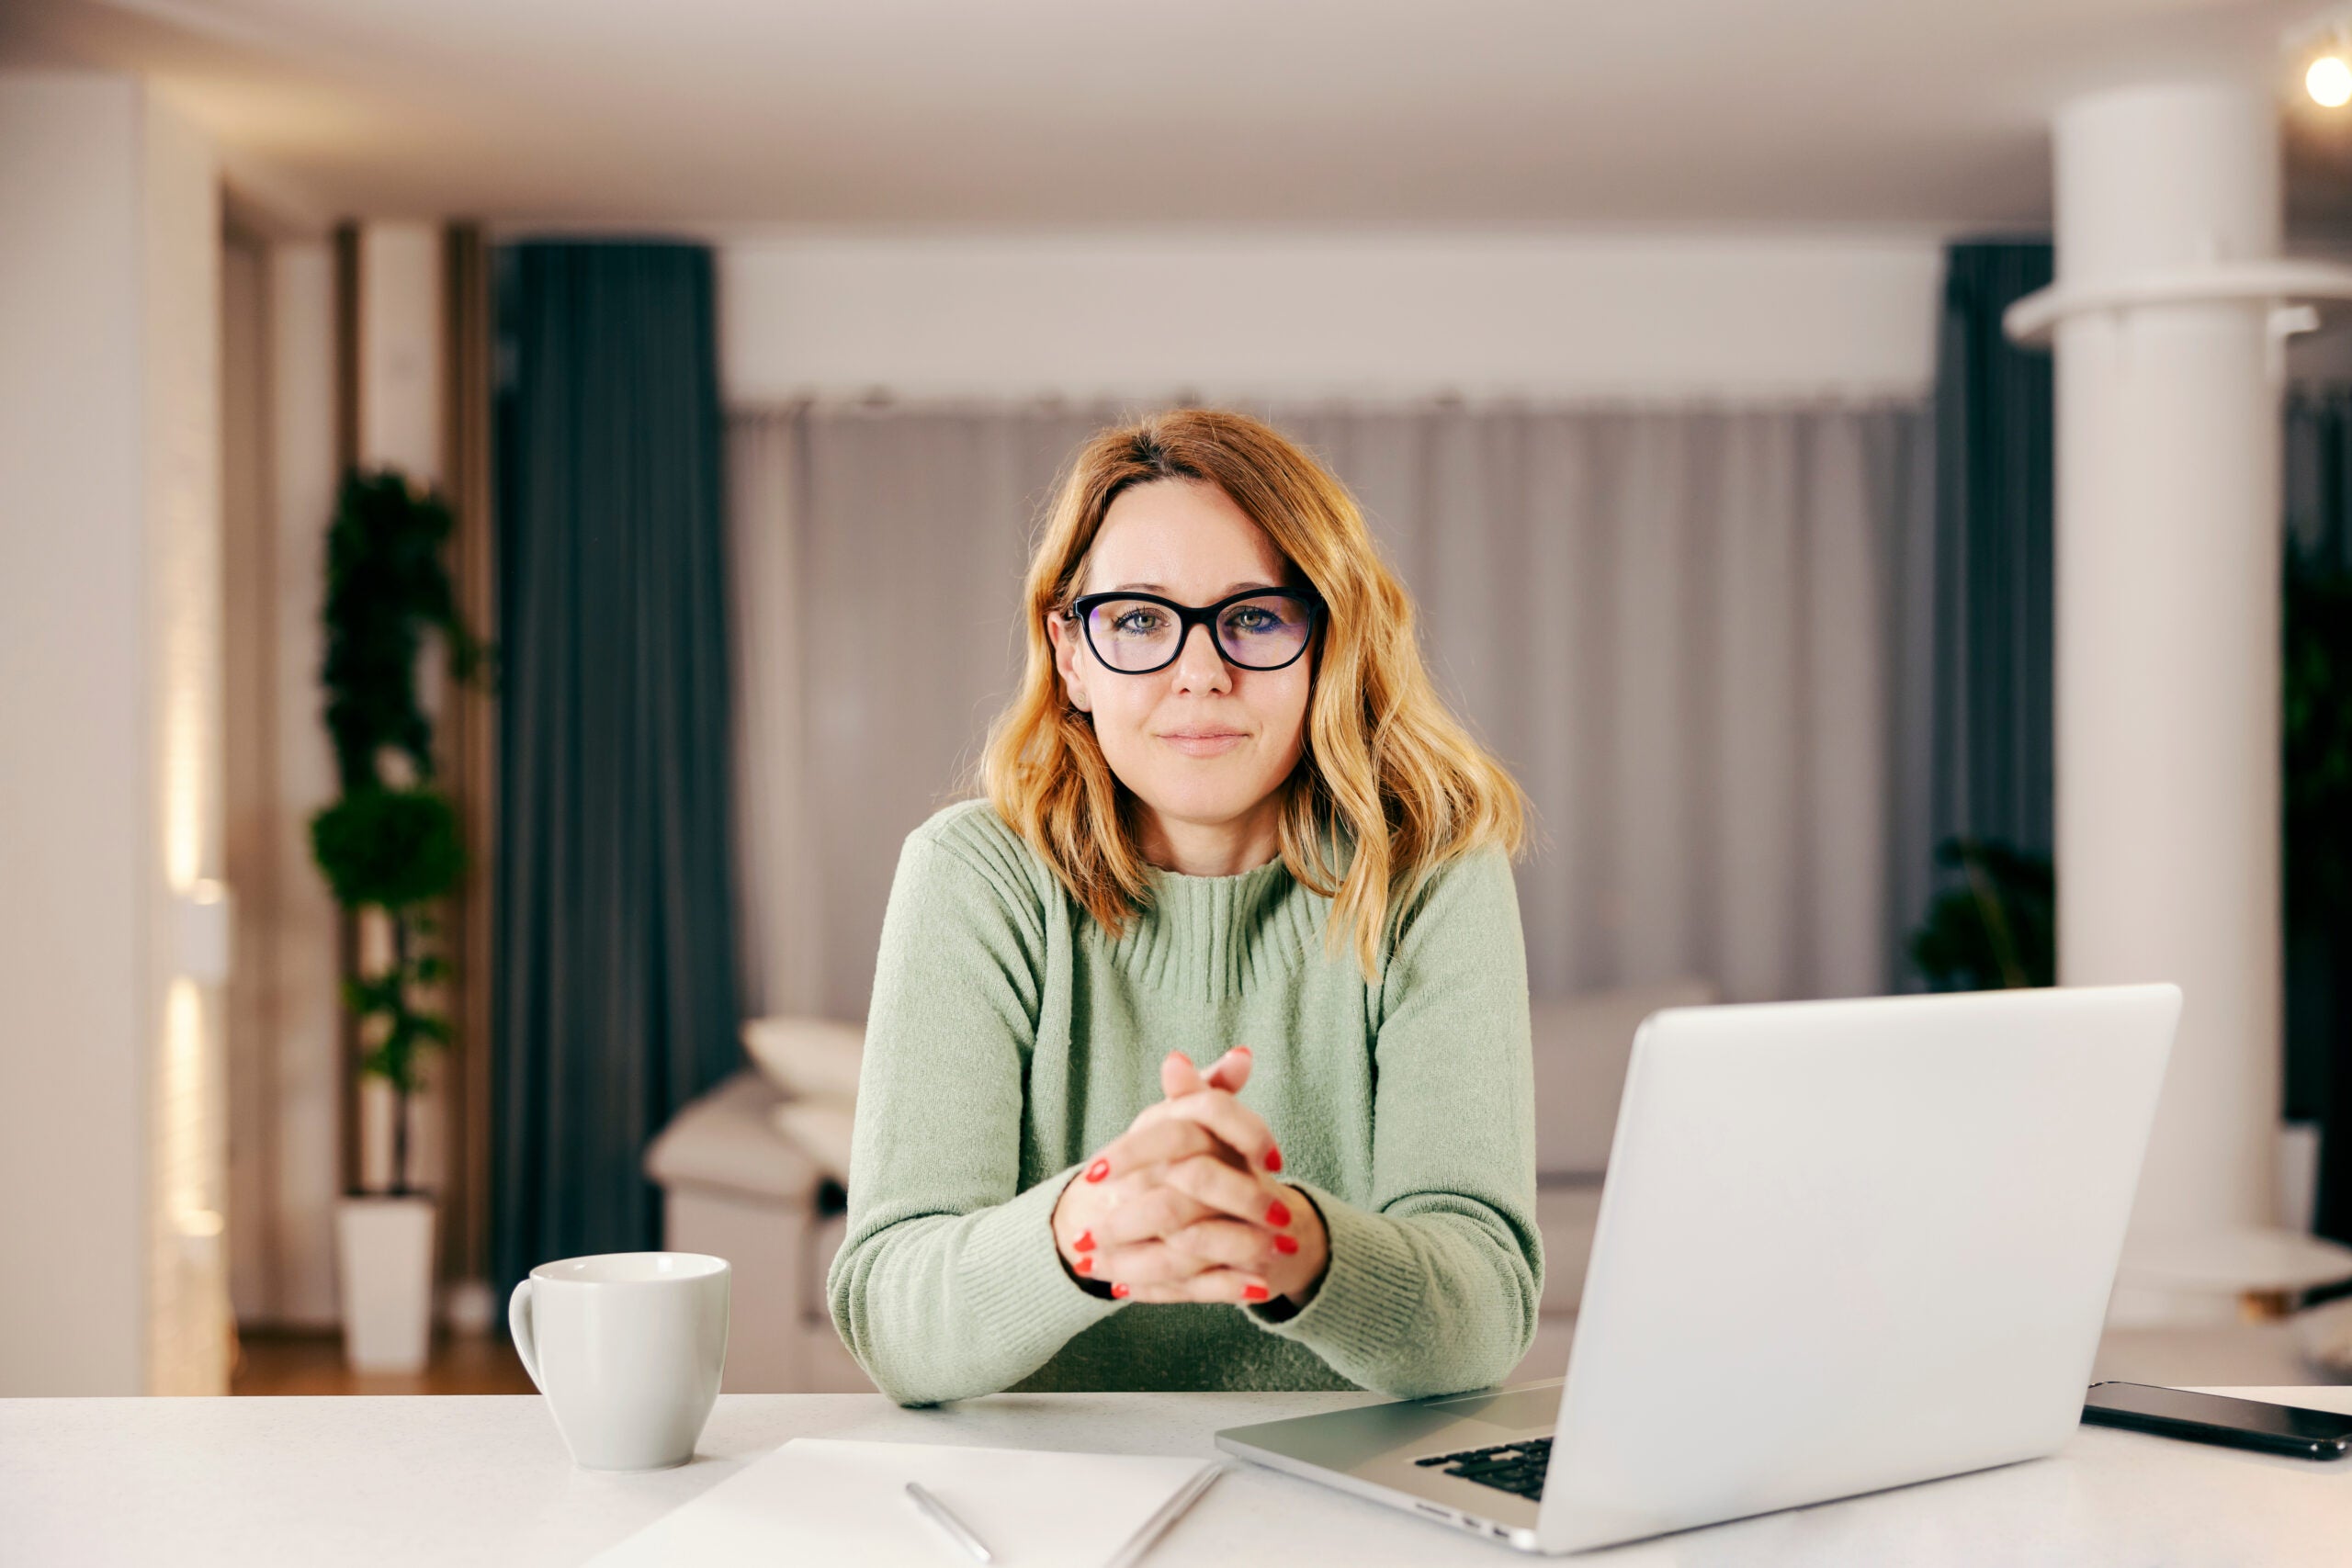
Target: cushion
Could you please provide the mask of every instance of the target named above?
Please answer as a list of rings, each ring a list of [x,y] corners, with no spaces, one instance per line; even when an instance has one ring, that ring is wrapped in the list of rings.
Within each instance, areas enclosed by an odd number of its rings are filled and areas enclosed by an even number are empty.
[[[749,1055],[769,1080],[786,1093],[796,1098],[828,1100],[848,1106],[854,1103],[863,1053],[864,1029],[859,1025],[817,1017],[784,1016],[745,1021],[741,1034]]]
[[[809,1233],[808,1263],[801,1272],[803,1295],[799,1309],[806,1322],[827,1325],[830,1335],[830,1306],[826,1286],[831,1265],[847,1235],[846,1214],[836,1213],[820,1218]]]
[[[1634,1033],[1648,1014],[1668,1007],[1707,1005],[1717,1000],[1713,985],[1702,979],[1684,978],[1534,1003],[1531,1010],[1539,1174],[1547,1177],[1594,1177],[1605,1169]]]
[[[648,1146],[644,1163],[648,1178],[665,1188],[683,1185],[717,1189],[745,1198],[805,1202],[821,1176],[813,1161],[778,1134],[771,1117],[780,1094],[760,1073],[741,1070],[683,1109]]]
[[[849,1183],[850,1156],[854,1120],[854,1107],[833,1099],[788,1100],[775,1106],[771,1116],[776,1130],[820,1168],[846,1189]]]
[[[1537,1190],[1535,1216],[1544,1248],[1545,1277],[1539,1310],[1544,1316],[1572,1315],[1577,1312],[1597,1224],[1601,1188],[1597,1180],[1544,1182]]]

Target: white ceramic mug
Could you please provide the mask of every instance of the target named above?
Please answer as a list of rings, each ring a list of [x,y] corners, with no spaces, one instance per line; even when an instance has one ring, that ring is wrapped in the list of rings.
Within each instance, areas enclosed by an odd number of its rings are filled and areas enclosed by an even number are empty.
[[[510,1328],[520,1359],[547,1401],[576,1464],[597,1470],[645,1470],[681,1465],[689,1458],[718,1393],[728,1339],[730,1267],[722,1258],[684,1253],[642,1252],[590,1256],[541,1264],[517,1285],[509,1302]]]

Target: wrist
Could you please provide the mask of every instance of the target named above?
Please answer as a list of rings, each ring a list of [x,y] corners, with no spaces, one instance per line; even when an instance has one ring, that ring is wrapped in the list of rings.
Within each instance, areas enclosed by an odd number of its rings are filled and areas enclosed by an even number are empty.
[[[1284,1184],[1294,1219],[1286,1234],[1299,1244],[1295,1253],[1278,1256],[1273,1266],[1266,1270],[1268,1285],[1277,1299],[1288,1302],[1295,1311],[1312,1299],[1329,1269],[1329,1232],[1317,1204],[1304,1189]]]
[[[1066,1277],[1088,1293],[1110,1299],[1109,1284],[1091,1278],[1094,1247],[1088,1205],[1079,1192],[1079,1173],[1074,1172],[1063,1187],[1049,1215],[1049,1233]]]

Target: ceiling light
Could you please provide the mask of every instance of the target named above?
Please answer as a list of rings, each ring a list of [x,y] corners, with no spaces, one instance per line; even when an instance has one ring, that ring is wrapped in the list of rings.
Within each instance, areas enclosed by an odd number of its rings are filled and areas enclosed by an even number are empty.
[[[2352,102],[2352,67],[2341,54],[2329,53],[2319,56],[2312,62],[2305,75],[2305,86],[2311,97],[2321,106],[2335,108]]]

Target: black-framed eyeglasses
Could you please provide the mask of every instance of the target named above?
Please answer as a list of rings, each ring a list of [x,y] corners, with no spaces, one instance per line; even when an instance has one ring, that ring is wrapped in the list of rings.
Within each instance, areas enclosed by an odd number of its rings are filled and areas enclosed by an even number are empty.
[[[1309,590],[1261,589],[1240,592],[1204,607],[1187,606],[1154,594],[1118,591],[1083,595],[1074,600],[1066,616],[1080,623],[1095,659],[1115,672],[1153,673],[1175,662],[1194,626],[1206,626],[1220,655],[1237,668],[1256,671],[1277,671],[1295,661],[1306,651],[1323,612],[1322,601]]]

